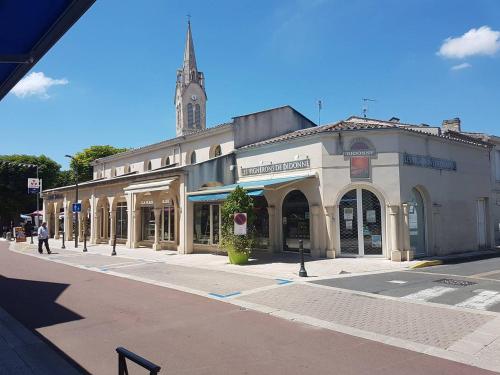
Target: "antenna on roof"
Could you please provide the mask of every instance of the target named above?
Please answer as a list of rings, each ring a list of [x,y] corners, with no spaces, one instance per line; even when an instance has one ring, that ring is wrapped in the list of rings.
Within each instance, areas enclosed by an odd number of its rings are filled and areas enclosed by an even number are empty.
[[[365,118],[367,118],[367,114],[369,110],[369,102],[376,102],[376,99],[364,98],[362,99],[363,103],[362,110],[364,119]]]
[[[318,108],[318,126],[320,126],[321,122],[321,116],[322,104],[322,100],[318,100],[317,102]]]

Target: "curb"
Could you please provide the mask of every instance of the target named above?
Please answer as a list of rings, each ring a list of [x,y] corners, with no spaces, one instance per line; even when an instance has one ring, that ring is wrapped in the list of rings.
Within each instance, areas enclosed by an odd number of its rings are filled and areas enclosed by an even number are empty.
[[[414,265],[409,267],[411,269],[415,269],[433,266],[440,265],[442,265],[444,262],[440,260],[429,260],[427,261],[422,261]]]

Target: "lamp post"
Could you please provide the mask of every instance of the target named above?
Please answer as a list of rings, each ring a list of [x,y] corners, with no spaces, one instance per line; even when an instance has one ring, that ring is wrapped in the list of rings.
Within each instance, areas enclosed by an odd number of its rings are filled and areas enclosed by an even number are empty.
[[[69,155],[65,155],[65,157],[72,159],[75,163],[74,174],[75,172],[75,203],[78,203],[78,167],[76,159],[73,156]],[[79,216],[78,212],[75,212],[75,225],[74,232],[75,244],[75,248],[79,247],[78,246],[78,236],[79,224],[79,220],[78,216]]]

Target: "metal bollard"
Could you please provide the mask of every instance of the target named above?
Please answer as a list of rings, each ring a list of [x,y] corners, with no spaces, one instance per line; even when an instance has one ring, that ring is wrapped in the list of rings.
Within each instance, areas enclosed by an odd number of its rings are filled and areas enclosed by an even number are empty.
[[[301,238],[299,241],[299,248],[300,260],[300,264],[299,277],[308,277],[307,272],[305,268],[304,261],[303,245],[303,241]]]
[[[114,236],[113,242],[112,251],[111,255],[114,256],[116,256],[117,255],[116,250],[116,233]]]
[[[66,232],[62,231],[62,244],[61,249],[65,249],[65,233]]]
[[[31,240],[30,238],[30,244],[34,244],[33,237],[33,231],[30,232],[30,236]]]
[[[87,239],[86,226],[86,220],[84,221],[83,236],[83,240],[84,244],[83,248],[83,252],[87,252],[86,239]]]

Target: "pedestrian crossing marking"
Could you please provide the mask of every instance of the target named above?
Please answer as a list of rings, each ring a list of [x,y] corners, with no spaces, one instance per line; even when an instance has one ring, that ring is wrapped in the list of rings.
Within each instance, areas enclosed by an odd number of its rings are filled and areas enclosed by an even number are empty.
[[[500,293],[496,291],[486,290],[475,290],[478,294],[460,303],[456,304],[457,307],[462,307],[475,309],[482,310],[486,310],[491,306],[495,304],[500,302]]]
[[[430,288],[418,291],[418,292],[407,295],[402,297],[403,299],[407,299],[421,301],[429,301],[429,300],[443,295],[457,289],[448,287],[440,286],[436,286],[431,288]]]

